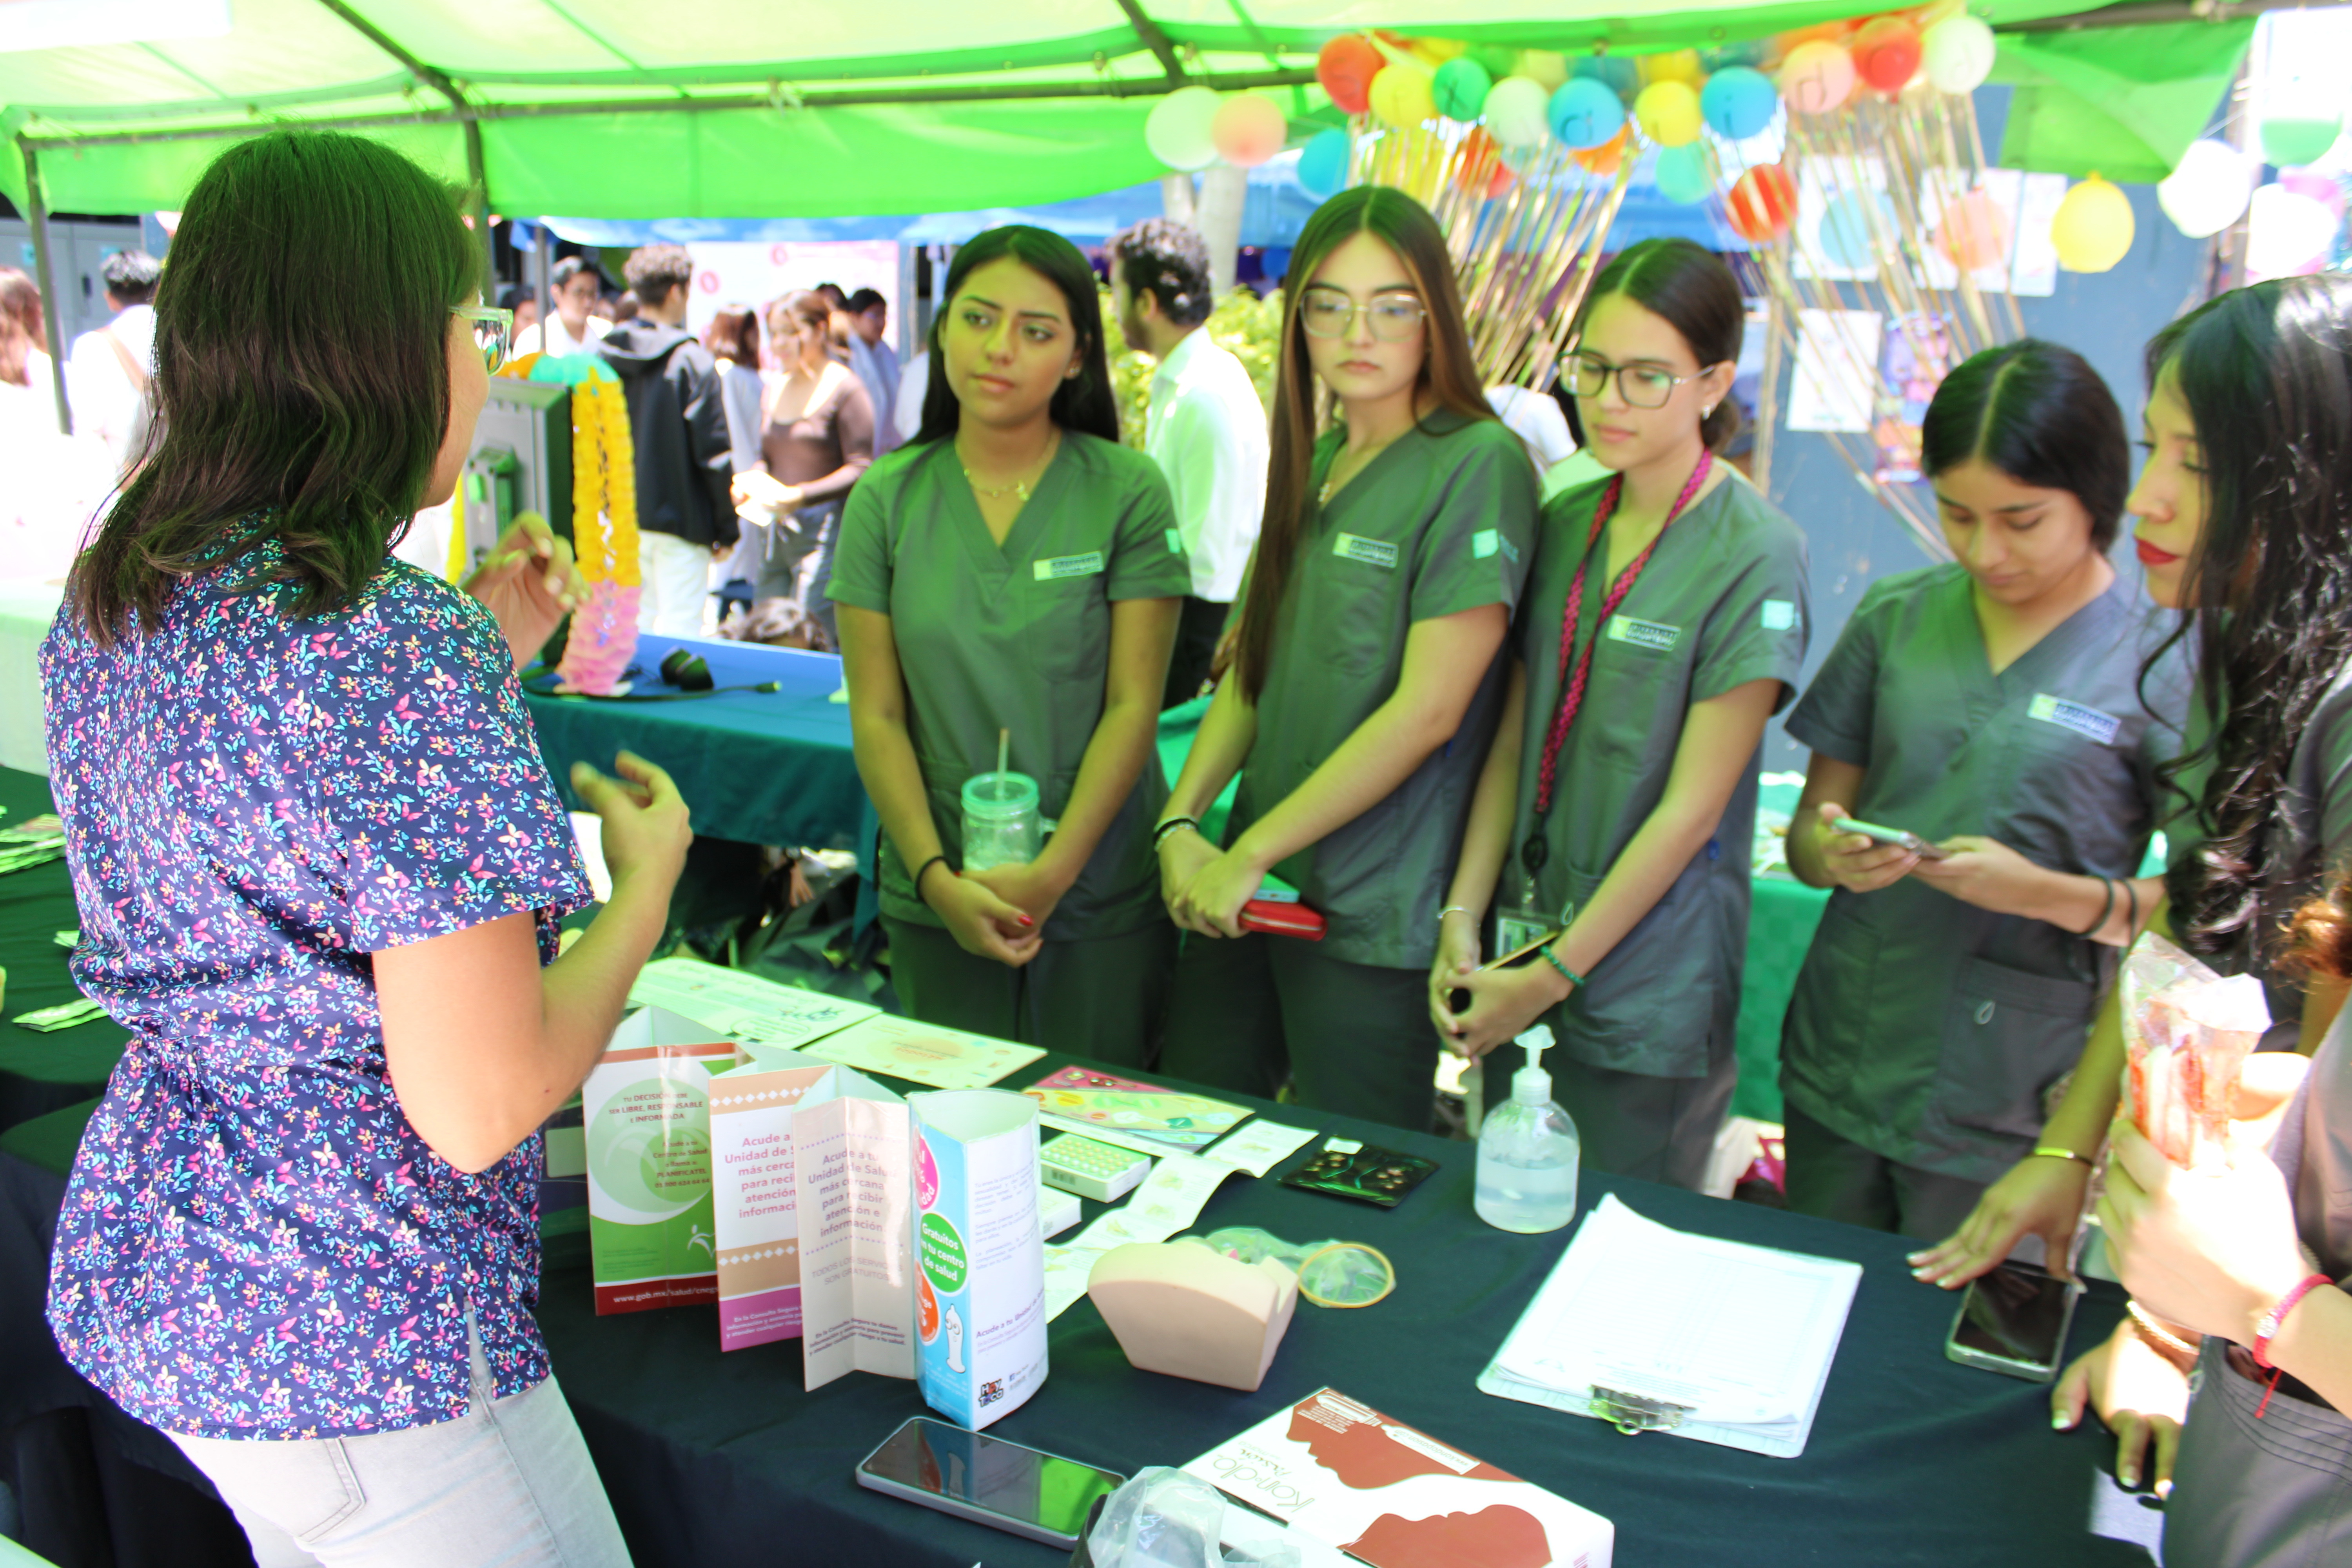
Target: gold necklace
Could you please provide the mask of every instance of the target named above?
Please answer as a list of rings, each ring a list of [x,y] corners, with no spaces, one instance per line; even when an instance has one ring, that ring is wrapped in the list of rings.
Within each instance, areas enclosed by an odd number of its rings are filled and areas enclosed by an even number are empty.
[[[978,495],[986,500],[999,500],[1010,493],[1024,504],[1032,498],[1031,480],[1016,479],[1005,485],[992,487],[982,484],[969,467],[961,463],[961,455],[959,448],[959,460],[963,475]],[[1059,431],[1056,427],[1045,457],[1039,465],[1036,479],[1041,480],[1044,470],[1050,466],[1058,450]]]

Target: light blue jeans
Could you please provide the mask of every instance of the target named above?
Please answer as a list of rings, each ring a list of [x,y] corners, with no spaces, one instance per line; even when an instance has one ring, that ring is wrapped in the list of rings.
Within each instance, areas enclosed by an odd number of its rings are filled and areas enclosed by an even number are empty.
[[[227,1501],[249,1539],[258,1568],[629,1568],[630,1558],[581,1435],[553,1376],[518,1394],[498,1399],[468,1314],[473,1395],[466,1416],[392,1432],[328,1439],[229,1440],[169,1435]]]

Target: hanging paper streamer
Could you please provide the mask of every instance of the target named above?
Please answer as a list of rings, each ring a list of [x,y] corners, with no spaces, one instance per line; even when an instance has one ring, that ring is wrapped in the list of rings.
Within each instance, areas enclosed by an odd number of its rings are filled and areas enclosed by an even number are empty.
[[[640,586],[634,453],[625,395],[616,374],[595,355],[541,356],[510,367],[531,380],[570,384],[572,423],[573,483],[572,547],[581,574],[590,588],[587,602],[572,616],[557,690],[610,696],[626,690],[623,677],[635,653]]]

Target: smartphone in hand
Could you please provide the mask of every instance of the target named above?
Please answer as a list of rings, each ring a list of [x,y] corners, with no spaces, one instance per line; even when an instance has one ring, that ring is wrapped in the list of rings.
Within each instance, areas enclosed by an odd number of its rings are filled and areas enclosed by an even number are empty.
[[[1948,858],[1949,852],[1934,843],[1908,831],[1883,826],[1846,817],[1828,825],[1832,831],[1862,835],[1875,843],[1904,848],[1927,860],[1940,860]]]

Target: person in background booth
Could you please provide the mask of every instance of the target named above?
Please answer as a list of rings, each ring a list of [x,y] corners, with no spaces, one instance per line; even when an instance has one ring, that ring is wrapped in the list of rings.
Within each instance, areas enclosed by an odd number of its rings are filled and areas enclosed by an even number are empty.
[[[609,312],[598,314],[604,307],[598,294],[602,278],[593,265],[580,256],[557,259],[551,271],[551,315],[518,331],[514,347],[517,358],[538,352],[561,356],[584,352],[603,338],[614,323]]]

